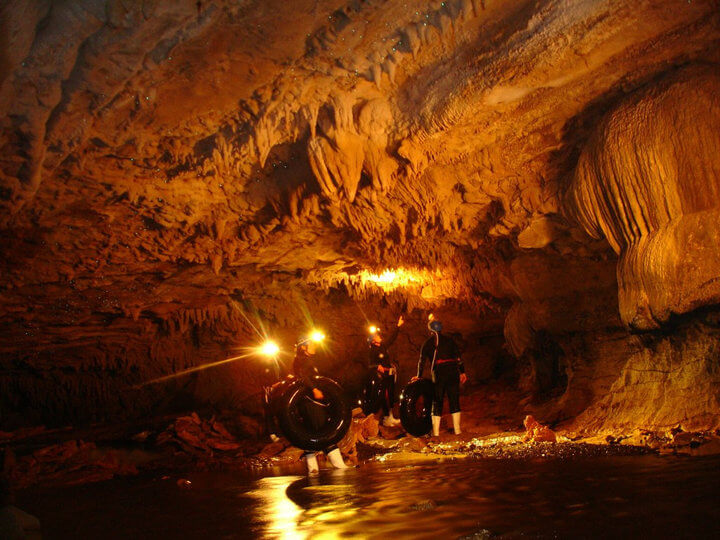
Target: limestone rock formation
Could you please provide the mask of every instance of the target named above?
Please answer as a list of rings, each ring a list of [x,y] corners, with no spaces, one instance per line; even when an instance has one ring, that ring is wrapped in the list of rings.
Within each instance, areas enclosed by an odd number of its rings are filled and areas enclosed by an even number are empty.
[[[623,321],[638,329],[656,328],[673,314],[680,314],[720,301],[720,165],[716,157],[720,154],[720,73],[715,65],[691,67],[674,72],[626,99],[604,119],[580,156],[570,196],[572,209],[589,234],[605,236],[620,258],[618,268],[619,306]]]
[[[250,414],[258,412],[258,387],[265,366],[252,348],[269,334],[281,343],[286,363],[296,337],[314,323],[332,337],[323,365],[352,389],[363,372],[366,321],[388,325],[405,311],[409,324],[396,345],[402,381],[412,373],[430,309],[442,317],[464,346],[469,375],[483,381],[510,370],[557,420],[604,413],[604,404],[622,396],[621,412],[601,429],[624,428],[645,406],[647,394],[623,390],[637,358],[609,353],[637,346],[627,327],[674,332],[673,317],[718,304],[718,67],[720,63],[720,13],[715,0],[515,0],[366,0],[38,1],[8,0],[0,8],[0,430],[30,425],[99,422],[222,404]],[[709,393],[691,408],[695,426],[712,426],[720,408]],[[678,402],[689,398],[671,378],[653,380],[648,370],[648,392]],[[699,331],[696,348],[685,333],[675,363],[695,362],[711,332]],[[636,422],[663,426],[688,416],[668,403],[661,418],[640,412]],[[692,375],[711,394],[717,372]],[[229,358],[229,363],[174,378],[170,375]],[[644,351],[647,366],[663,352]]]

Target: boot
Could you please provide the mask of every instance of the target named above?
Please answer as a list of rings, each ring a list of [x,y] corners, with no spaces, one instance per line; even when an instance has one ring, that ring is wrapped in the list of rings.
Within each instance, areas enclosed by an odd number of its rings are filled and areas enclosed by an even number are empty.
[[[460,422],[461,418],[461,412],[454,412],[453,414],[452,412],[452,417],[454,432],[457,436],[461,434]]]
[[[338,469],[344,469],[348,468],[344,462],[341,453],[339,449],[335,448],[327,454],[328,459],[333,466]]]
[[[384,418],[383,423],[384,426],[389,427],[393,427],[397,426],[402,422],[398,419],[394,418],[393,414],[391,411],[390,414]]]
[[[432,432],[433,436],[438,437],[439,435],[440,426],[441,422],[441,416],[436,416],[434,415],[430,418],[432,418]]]
[[[311,454],[306,456],[305,458],[308,471],[308,475],[313,475],[319,473],[319,466],[318,468],[317,458],[315,454]]]

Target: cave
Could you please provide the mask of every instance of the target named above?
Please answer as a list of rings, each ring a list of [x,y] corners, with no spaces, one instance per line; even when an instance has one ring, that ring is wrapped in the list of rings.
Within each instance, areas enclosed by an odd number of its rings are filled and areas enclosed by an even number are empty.
[[[75,0],[6,0],[0,7],[0,429],[2,528],[26,524],[28,537],[70,538],[329,537],[709,537],[719,534],[720,428],[720,9],[717,0],[262,0]],[[262,398],[273,363],[282,376],[293,370],[293,357],[311,331],[324,333],[315,358],[318,373],[336,382],[353,412],[339,449],[350,471],[329,473],[330,460],[319,453],[320,475],[307,476],[301,449],[269,433]],[[368,379],[369,325],[386,337],[398,330],[391,347],[396,412],[417,369],[434,320],[457,346],[467,380],[461,385],[462,433],[445,410],[438,434],[415,436],[356,406]]]

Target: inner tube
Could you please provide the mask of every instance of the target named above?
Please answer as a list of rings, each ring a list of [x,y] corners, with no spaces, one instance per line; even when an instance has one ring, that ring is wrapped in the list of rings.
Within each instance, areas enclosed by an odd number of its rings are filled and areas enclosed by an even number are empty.
[[[276,416],[281,433],[294,446],[307,451],[320,451],[340,441],[348,431],[351,421],[351,409],[341,387],[334,381],[325,377],[315,376],[311,378],[312,386],[306,385],[302,380],[295,378],[286,381],[273,395],[272,410]],[[313,397],[312,388],[317,388],[323,393],[323,399],[317,400]]]
[[[280,412],[283,407],[283,401],[282,397],[290,385],[296,380],[292,377],[287,377],[272,385],[269,391],[267,399],[271,413],[276,418],[278,417]]]
[[[374,368],[368,375],[365,384],[362,389],[360,399],[360,405],[364,414],[367,416],[378,411],[382,405],[383,393],[382,375]]]
[[[404,388],[400,397],[400,402],[399,406],[400,418],[403,428],[411,435],[418,437],[428,434],[432,428],[431,412],[434,393],[433,383],[430,380],[422,378],[411,382]]]

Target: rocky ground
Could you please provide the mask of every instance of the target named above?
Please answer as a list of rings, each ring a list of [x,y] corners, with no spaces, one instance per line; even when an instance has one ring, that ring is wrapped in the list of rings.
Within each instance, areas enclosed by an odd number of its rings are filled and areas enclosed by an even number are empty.
[[[298,463],[302,452],[283,439],[271,443],[259,434],[259,424],[251,418],[230,414],[205,417],[194,412],[184,416],[160,419],[138,431],[128,426],[96,427],[85,430],[48,430],[39,428],[0,433],[0,447],[4,450],[3,471],[17,489],[33,485],[60,486],[92,482],[148,471],[169,474],[191,470],[247,470],[262,474],[278,466],[289,466]],[[359,466],[368,461],[395,462],[422,461],[453,458],[503,459],[554,458],[564,459],[611,455],[634,455],[650,453],[695,456],[720,453],[720,432],[685,432],[679,426],[663,433],[640,430],[621,435],[582,434],[564,429],[562,425],[553,429],[538,422],[531,415],[521,416],[526,406],[511,392],[500,393],[498,389],[475,388],[464,399],[463,434],[455,435],[445,423],[439,437],[411,437],[400,427],[384,427],[375,415],[365,416],[356,408],[350,430],[339,446],[348,464]],[[255,436],[245,435],[254,429]]]

